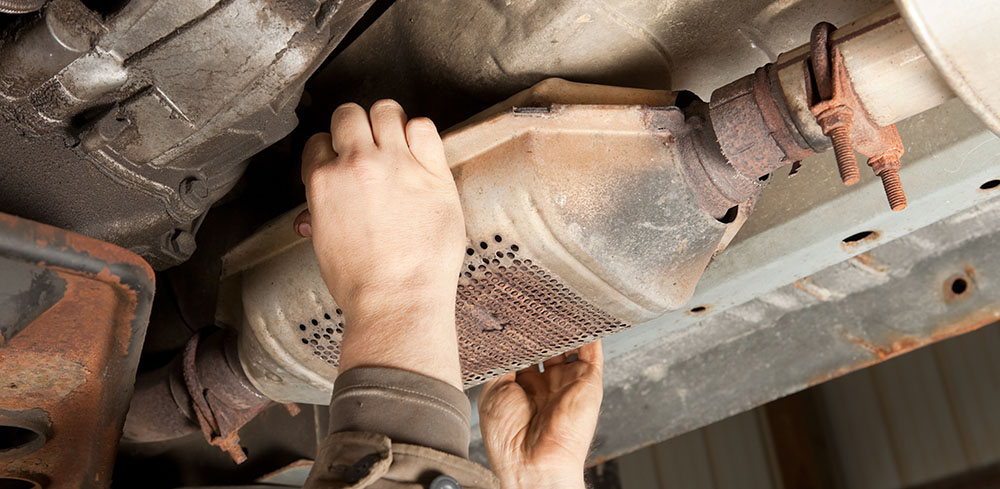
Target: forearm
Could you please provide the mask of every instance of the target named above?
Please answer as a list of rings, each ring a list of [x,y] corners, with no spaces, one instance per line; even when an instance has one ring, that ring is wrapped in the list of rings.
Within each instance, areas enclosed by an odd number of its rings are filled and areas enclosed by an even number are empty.
[[[427,288],[418,288],[402,293],[383,293],[377,299],[352,301],[350,309],[346,309],[347,319],[341,347],[340,370],[344,372],[356,367],[381,367],[394,368],[420,374],[446,383],[457,389],[462,389],[455,322],[455,302],[453,289],[448,295],[426,295]]]

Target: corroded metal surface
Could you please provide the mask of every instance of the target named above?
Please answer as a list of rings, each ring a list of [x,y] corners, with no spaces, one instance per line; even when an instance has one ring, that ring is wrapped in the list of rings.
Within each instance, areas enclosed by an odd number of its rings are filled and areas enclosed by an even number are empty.
[[[44,488],[99,488],[108,486],[117,444],[132,388],[153,294],[153,271],[136,255],[110,244],[0,213],[0,254],[8,259],[42,267],[55,273],[66,284],[61,297],[0,349],[0,425],[18,426],[38,435],[22,446],[8,446],[9,440],[0,440],[0,470],[0,484],[6,478],[33,482]]]
[[[855,151],[869,157],[868,164],[881,179],[892,211],[898,211],[906,208],[906,199],[899,179],[900,158],[905,150],[895,125],[879,126],[862,104],[853,84],[842,54],[838,45],[829,42],[830,33],[834,28],[830,23],[820,23],[814,28],[810,48],[813,79],[817,89],[811,110],[824,133],[831,138],[840,175],[844,184],[853,185],[860,181]],[[890,17],[880,22],[887,23],[895,19]],[[853,33],[858,36],[865,31]],[[850,38],[841,38],[841,43]]]
[[[752,177],[762,177],[781,167],[808,157],[814,153],[803,140],[792,120],[780,89],[773,80],[774,72],[772,66],[768,65],[713,92],[711,103],[711,120],[723,151],[729,161],[739,172]]]
[[[179,356],[166,367],[139,375],[124,430],[124,440],[131,442],[154,442],[175,439],[200,430],[206,442],[228,453],[237,464],[246,460],[246,455],[240,444],[239,430],[270,404],[269,400],[254,388],[243,372],[237,355],[235,335],[220,331],[208,333],[202,331],[192,336]]]

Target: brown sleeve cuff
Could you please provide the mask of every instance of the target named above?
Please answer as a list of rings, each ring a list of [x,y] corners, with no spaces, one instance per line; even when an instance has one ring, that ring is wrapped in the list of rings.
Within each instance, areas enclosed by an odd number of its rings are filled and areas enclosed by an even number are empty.
[[[444,382],[412,372],[389,368],[361,367],[342,372],[336,379],[330,408],[331,412],[330,433],[351,432],[381,433],[397,443],[423,446],[465,458],[468,457],[470,437],[470,403],[463,392]]]
[[[447,476],[455,480],[463,489],[499,489],[499,483],[495,476],[486,468],[466,459],[421,446],[396,443],[381,434],[357,432],[341,432],[332,434],[320,445],[315,464],[311,470],[304,489],[330,489],[397,488],[428,487],[438,476]]]

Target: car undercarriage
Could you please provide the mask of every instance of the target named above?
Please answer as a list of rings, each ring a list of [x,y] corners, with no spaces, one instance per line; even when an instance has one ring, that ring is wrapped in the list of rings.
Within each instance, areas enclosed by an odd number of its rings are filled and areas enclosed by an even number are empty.
[[[1000,112],[998,7],[985,0],[958,6],[939,1],[706,0],[196,0],[0,0],[0,439],[0,488],[301,486],[326,427],[326,408],[337,370],[344,315],[324,286],[310,242],[294,233],[291,220],[305,207],[298,157],[308,136],[328,130],[330,113],[340,103],[396,99],[411,116],[428,116],[438,124],[462,201],[469,241],[456,310],[465,387],[473,401],[482,382],[605,337],[605,402],[590,461],[598,463],[936,341],[1000,320],[1000,256],[994,251],[1000,220]],[[392,259],[422,259],[419,244],[400,242]],[[472,458],[485,459],[475,426]]]

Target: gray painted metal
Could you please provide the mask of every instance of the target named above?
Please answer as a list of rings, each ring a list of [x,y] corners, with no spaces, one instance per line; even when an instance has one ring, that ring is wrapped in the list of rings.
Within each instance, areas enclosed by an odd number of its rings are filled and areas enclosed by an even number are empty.
[[[605,401],[593,457],[601,460],[670,437],[922,345],[1000,319],[1000,258],[995,245],[1000,235],[1000,201],[995,199],[870,251],[867,256],[851,259],[817,272],[795,285],[788,285],[680,331],[676,331],[608,362]],[[968,282],[970,288],[959,297],[949,294],[950,285],[957,276]],[[981,192],[975,185],[969,192]]]
[[[798,398],[801,405],[814,407],[813,451],[809,454],[793,453],[781,444],[786,428],[767,405],[639,450],[617,459],[622,489],[710,489],[764,487],[806,487],[788,467],[807,459],[820,468],[813,478],[825,488],[840,487],[855,489],[900,489],[954,477],[1000,462],[1000,384],[1000,364],[995,353],[1000,350],[1000,322],[971,333],[944,341],[809,389]],[[971,488],[980,486],[933,484],[929,487]]]

